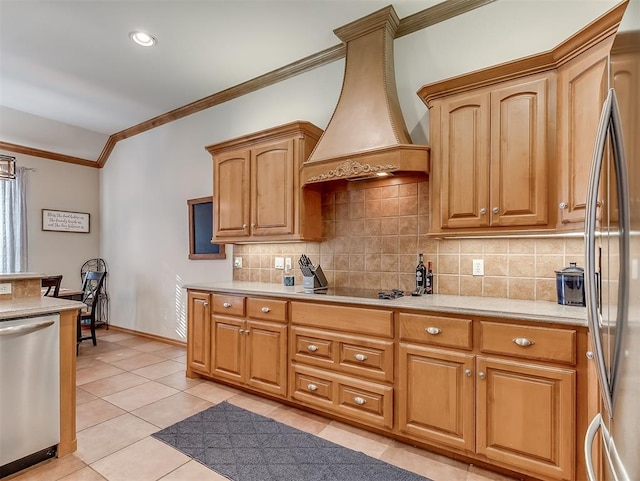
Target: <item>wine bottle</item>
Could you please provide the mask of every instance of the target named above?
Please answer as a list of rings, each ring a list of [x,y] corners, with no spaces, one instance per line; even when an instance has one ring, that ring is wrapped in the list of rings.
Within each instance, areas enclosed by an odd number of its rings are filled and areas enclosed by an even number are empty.
[[[428,269],[426,273],[425,282],[425,293],[428,294],[433,294],[433,280],[432,263],[428,261]]]
[[[419,255],[419,259],[415,274],[416,278],[416,289],[415,289],[418,294],[421,294],[425,292],[425,287],[427,271],[423,261],[423,255],[421,252]]]

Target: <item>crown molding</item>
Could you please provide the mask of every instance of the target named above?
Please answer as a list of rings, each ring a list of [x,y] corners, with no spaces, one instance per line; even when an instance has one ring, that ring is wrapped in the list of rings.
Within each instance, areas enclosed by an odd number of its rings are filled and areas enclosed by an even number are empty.
[[[77,157],[53,152],[26,146],[0,141],[0,150],[4,150],[8,151],[56,161],[97,168],[99,167],[95,161],[93,161]]]

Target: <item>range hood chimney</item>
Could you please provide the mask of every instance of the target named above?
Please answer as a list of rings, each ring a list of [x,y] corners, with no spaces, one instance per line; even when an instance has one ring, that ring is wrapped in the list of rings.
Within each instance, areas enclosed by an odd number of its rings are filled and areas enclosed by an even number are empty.
[[[346,45],[346,64],[341,94],[331,120],[312,153],[301,169],[301,183],[307,184],[340,179],[350,179],[368,177],[399,171],[417,171],[429,173],[429,147],[413,145],[403,118],[397,95],[394,71],[393,44],[399,20],[394,9],[391,5],[333,31]]]

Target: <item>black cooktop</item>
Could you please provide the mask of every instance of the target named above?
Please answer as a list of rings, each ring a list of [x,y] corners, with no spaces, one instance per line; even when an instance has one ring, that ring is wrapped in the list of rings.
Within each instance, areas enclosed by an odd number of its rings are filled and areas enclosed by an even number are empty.
[[[328,287],[326,288],[322,288],[310,290],[304,290],[300,292],[322,295],[368,298],[379,299],[395,299],[399,297],[403,297],[405,295],[404,291],[398,289],[382,290],[358,288],[338,287]]]

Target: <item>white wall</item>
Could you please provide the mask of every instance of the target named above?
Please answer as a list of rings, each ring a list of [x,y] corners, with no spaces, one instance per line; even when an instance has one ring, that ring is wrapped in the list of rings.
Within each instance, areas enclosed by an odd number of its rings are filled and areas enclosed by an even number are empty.
[[[80,270],[83,263],[89,259],[100,256],[100,243],[99,169],[87,167],[3,151],[2,153],[16,157],[16,164],[20,167],[28,167],[36,169],[28,173],[27,190],[28,254],[28,271],[44,273],[51,275],[63,274],[62,287],[77,289],[81,286]],[[41,209],[48,209],[90,213],[90,233],[77,233],[42,231]]]
[[[115,325],[176,339],[185,339],[185,293],[179,286],[185,282],[228,280],[232,277],[231,263],[232,248],[228,247],[226,261],[188,261],[188,238],[187,199],[212,195],[212,161],[203,146],[298,119],[311,121],[322,128],[326,127],[340,92],[344,61],[338,61],[300,76],[120,142],[100,175],[101,219],[101,255],[109,264],[109,292],[111,300],[111,322]],[[427,110],[415,93],[423,84],[551,48],[612,6],[614,1],[542,1],[503,0],[396,41],[395,50],[398,91],[406,122],[415,143],[427,143]]]

